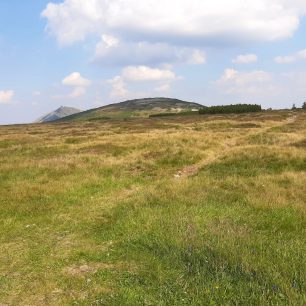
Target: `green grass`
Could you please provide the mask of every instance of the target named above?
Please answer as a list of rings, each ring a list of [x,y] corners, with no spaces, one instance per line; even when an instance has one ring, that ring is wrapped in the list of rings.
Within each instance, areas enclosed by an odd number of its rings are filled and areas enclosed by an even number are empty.
[[[243,152],[240,151],[236,152],[230,152],[230,155],[225,157],[218,162],[207,165],[203,170],[207,170],[210,175],[214,175],[219,177],[234,176],[260,176],[264,174],[278,174],[289,171],[300,172],[298,171],[306,172],[306,160],[305,156],[290,156],[290,153],[286,151],[287,154],[284,157],[281,150],[277,153],[263,147],[258,146],[254,153],[254,148],[247,149]]]
[[[153,119],[105,120],[37,125],[0,127],[0,247],[0,304],[17,305],[300,305],[306,304],[306,202],[306,155],[304,142],[306,137],[306,113],[289,111],[242,115],[165,117]]]

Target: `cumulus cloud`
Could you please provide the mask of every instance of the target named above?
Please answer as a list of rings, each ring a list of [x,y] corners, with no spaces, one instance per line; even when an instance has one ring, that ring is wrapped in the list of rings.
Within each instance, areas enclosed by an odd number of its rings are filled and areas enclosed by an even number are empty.
[[[14,91],[12,90],[2,90],[4,91],[0,91],[0,103],[5,104],[9,104],[11,102],[14,95]]]
[[[272,79],[270,73],[261,70],[257,70],[249,72],[240,72],[236,70],[232,69],[226,69],[221,78],[215,83],[227,94],[255,94],[263,92],[269,87],[270,89],[269,83]]]
[[[91,83],[91,81],[85,78],[83,78],[79,72],[73,72],[73,73],[63,79],[62,84],[68,86],[86,87],[90,85]]]
[[[245,64],[257,62],[258,58],[257,55],[253,54],[246,54],[244,55],[239,55],[231,61],[234,63],[237,64]]]
[[[149,0],[145,1],[133,0],[85,0],[64,0],[59,3],[49,3],[41,15],[48,20],[47,29],[58,41],[62,46],[85,40],[87,36],[94,34],[99,36],[105,33],[124,34],[132,39],[166,42],[184,43],[211,44],[216,42],[233,41],[239,42],[254,41],[272,41],[290,37],[297,30],[301,16],[306,13],[306,2],[299,0],[262,0],[258,1],[250,0],[217,0],[213,1],[205,0]]]
[[[119,39],[115,37],[108,35],[102,35],[100,45],[98,43],[97,47],[97,51],[99,54],[99,49],[108,49],[116,47],[119,45]]]
[[[130,81],[162,81],[166,80],[171,81],[176,79],[176,76],[174,72],[170,70],[166,69],[151,68],[146,66],[129,66],[124,68],[122,72],[122,76],[125,80]]]
[[[90,80],[83,77],[81,75],[79,72],[73,72],[73,73],[69,75],[62,80],[62,84],[66,86],[73,87],[72,91],[71,92],[68,96],[68,98],[78,98],[86,94],[86,88],[91,85],[91,81]]]
[[[206,62],[206,56],[204,52],[197,49],[195,50],[193,50],[192,53],[187,62],[190,64],[194,64],[196,65],[201,64],[205,64]]]
[[[114,98],[115,97],[123,98],[130,97],[132,93],[128,90],[129,84],[144,83],[150,84],[152,83],[154,87],[154,91],[160,91],[158,92],[167,91],[170,89],[170,83],[178,79],[177,75],[172,71],[171,72],[170,67],[162,69],[157,68],[153,68],[146,66],[128,66],[123,68],[121,74],[107,81],[112,87],[110,94],[110,97]],[[141,96],[141,94],[145,95],[145,93],[140,93],[134,92],[132,96]]]
[[[110,97],[113,98],[124,98],[128,96],[129,94],[129,90],[127,89],[127,85],[123,78],[121,76],[117,76],[112,79],[108,80],[108,82],[112,87],[110,94]]]
[[[121,40],[113,36],[107,35],[102,35],[101,40],[96,44],[95,55],[93,61],[99,63],[107,64],[132,65],[137,65],[142,64],[149,65],[163,63],[185,63],[197,65],[206,63],[206,53],[200,49],[174,46],[167,43],[149,42],[145,41],[137,42],[129,42]]]
[[[289,64],[297,61],[301,59],[306,59],[306,48],[305,50],[301,50],[293,54],[285,56],[278,56],[274,58],[274,61],[279,64]]]

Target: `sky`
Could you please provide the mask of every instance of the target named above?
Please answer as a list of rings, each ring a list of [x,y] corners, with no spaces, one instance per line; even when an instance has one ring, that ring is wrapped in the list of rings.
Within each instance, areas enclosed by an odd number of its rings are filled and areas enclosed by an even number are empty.
[[[209,106],[214,105],[238,103],[257,103],[266,108],[291,108],[294,102],[299,107],[306,99],[306,0],[185,0],[48,0],[0,0],[0,124],[28,123],[61,106],[75,107],[84,110],[135,98],[152,97],[172,97]]]

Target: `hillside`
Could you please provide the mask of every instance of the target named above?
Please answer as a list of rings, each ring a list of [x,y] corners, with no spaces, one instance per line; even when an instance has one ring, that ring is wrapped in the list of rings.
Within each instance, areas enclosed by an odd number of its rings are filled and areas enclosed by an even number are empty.
[[[70,116],[60,121],[83,120],[91,120],[100,119],[117,118],[140,117],[145,117],[151,114],[165,112],[176,112],[196,110],[204,106],[197,103],[183,101],[178,99],[166,98],[148,98],[144,99],[140,99],[130,100],[114,104],[107,105],[99,108],[89,110]]]
[[[75,108],[62,106],[61,107],[52,112],[51,112],[36,120],[35,122],[39,123],[55,121],[56,120],[81,112],[81,110]]]

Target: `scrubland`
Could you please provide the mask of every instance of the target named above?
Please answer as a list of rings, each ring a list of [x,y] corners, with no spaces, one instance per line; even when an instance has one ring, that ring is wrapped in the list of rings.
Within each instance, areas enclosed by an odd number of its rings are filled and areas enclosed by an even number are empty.
[[[0,127],[0,305],[306,305],[306,111],[272,111],[253,114],[202,116],[198,115],[163,118],[143,118],[26,125]]]

